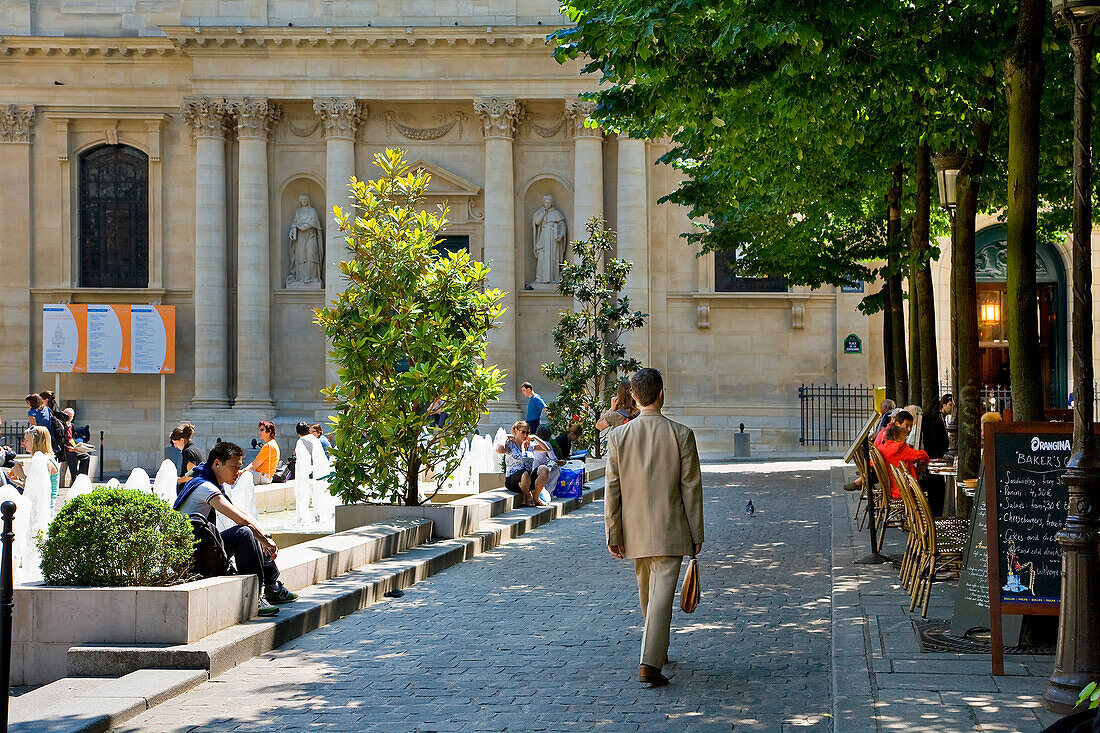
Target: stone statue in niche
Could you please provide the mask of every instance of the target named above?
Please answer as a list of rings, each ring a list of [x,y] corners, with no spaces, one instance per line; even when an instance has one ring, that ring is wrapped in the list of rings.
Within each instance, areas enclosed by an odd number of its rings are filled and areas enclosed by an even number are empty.
[[[568,240],[566,219],[563,213],[554,206],[553,197],[547,194],[543,199],[542,207],[536,211],[532,219],[534,239],[534,252],[536,263],[535,284],[552,284],[560,281],[560,266],[564,258]]]
[[[312,206],[308,195],[303,194],[299,196],[300,207],[296,210],[289,232],[291,269],[284,285],[289,288],[321,287],[323,283],[323,238],[322,227],[318,213]]]

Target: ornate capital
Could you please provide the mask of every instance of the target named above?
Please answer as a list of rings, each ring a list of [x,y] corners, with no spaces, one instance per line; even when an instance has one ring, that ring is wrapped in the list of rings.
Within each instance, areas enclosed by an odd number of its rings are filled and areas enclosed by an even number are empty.
[[[571,124],[571,132],[574,137],[602,138],[603,134],[599,127],[586,127],[585,122],[594,113],[596,105],[591,100],[574,99],[565,101],[565,113]]]
[[[319,116],[324,127],[325,138],[338,138],[355,139],[359,124],[365,120],[367,115],[367,107],[352,98],[343,98],[332,97],[315,99],[313,105],[314,112]]]
[[[224,99],[213,99],[203,96],[185,100],[182,109],[184,119],[190,127],[192,139],[207,137],[224,139],[226,117],[229,112],[229,106]]]
[[[523,107],[513,98],[490,97],[492,98],[482,98],[474,100],[474,111],[482,121],[484,135],[488,138],[494,137],[514,139],[516,122],[523,116]]]
[[[31,143],[33,138],[34,114],[34,107],[30,105],[18,105],[10,104],[0,109],[0,142]]]
[[[233,115],[236,119],[239,138],[258,138],[266,140],[269,136],[271,126],[281,118],[281,109],[274,103],[266,99],[259,99],[246,97],[230,103]]]

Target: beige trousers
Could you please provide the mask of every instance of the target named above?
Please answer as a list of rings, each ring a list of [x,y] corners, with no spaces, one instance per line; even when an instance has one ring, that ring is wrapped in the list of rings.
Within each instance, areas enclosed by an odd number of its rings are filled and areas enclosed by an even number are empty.
[[[661,669],[667,660],[673,602],[683,558],[678,555],[635,558],[635,571],[637,576],[641,609],[644,617],[644,628],[640,663]]]

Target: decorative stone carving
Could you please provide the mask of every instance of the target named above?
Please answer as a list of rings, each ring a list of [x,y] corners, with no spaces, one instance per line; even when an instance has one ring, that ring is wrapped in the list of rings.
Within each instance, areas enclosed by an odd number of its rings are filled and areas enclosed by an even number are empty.
[[[196,139],[200,137],[212,137],[224,139],[226,115],[230,112],[228,103],[223,99],[212,99],[205,96],[185,100],[182,109],[184,119],[190,127],[192,139]]]
[[[285,283],[286,288],[320,288],[323,283],[322,277],[323,267],[323,235],[321,222],[317,210],[312,206],[308,195],[303,194],[299,196],[300,207],[296,210],[289,232],[291,269]]]
[[[457,126],[458,130],[458,137],[461,138],[463,133],[463,123],[471,117],[468,113],[460,111],[440,114],[438,118],[445,124],[429,128],[418,128],[409,126],[402,123],[406,118],[388,109],[381,115],[385,122],[385,133],[387,137],[392,136],[392,128],[396,128],[399,133],[408,139],[419,140],[432,140],[442,138]]]
[[[366,106],[359,103],[354,99],[333,97],[321,99],[314,99],[313,108],[320,118],[323,124],[326,138],[338,138],[355,139],[359,125],[366,117]]]
[[[34,114],[34,107],[29,105],[24,106],[11,104],[0,110],[0,142],[31,143],[33,138]]]
[[[268,100],[245,97],[245,98],[231,102],[232,113],[236,119],[239,138],[253,138],[268,139],[272,124],[276,123],[281,117],[281,109],[274,103]]]
[[[571,123],[571,132],[574,137],[589,137],[598,138],[602,137],[602,130],[598,127],[586,127],[585,123],[595,110],[596,104],[589,100],[575,99],[577,100],[567,100],[565,105],[566,109],[565,113]]]
[[[560,281],[560,265],[564,258],[567,241],[567,225],[565,215],[554,206],[553,197],[547,194],[543,199],[543,206],[533,215],[532,222],[534,238],[534,253],[536,260],[535,284],[552,284]]]
[[[542,126],[536,123],[533,117],[529,116],[526,119],[534,133],[544,138],[549,138],[556,137],[566,125],[568,120],[564,114],[559,114],[553,118],[558,120],[556,125],[552,126]]]
[[[697,328],[706,329],[710,327],[710,308],[709,304],[697,305]]]
[[[515,99],[507,98],[492,97],[474,100],[474,110],[483,123],[483,133],[485,137],[500,137],[510,139],[514,138],[516,122],[522,117],[523,108]]]

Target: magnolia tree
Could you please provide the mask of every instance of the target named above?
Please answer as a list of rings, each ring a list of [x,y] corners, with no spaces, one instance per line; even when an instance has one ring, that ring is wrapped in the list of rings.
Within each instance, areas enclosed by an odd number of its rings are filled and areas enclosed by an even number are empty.
[[[590,443],[598,457],[600,448],[595,425],[603,410],[607,408],[620,374],[639,369],[638,360],[627,357],[626,348],[621,342],[622,335],[643,325],[647,314],[631,310],[628,298],[620,295],[633,264],[626,259],[608,258],[604,267],[599,264],[615,249],[615,234],[605,228],[605,221],[597,216],[585,223],[590,239],[571,243],[575,261],[563,263],[559,292],[574,299],[574,310],[562,312],[553,336],[559,359],[558,363],[542,365],[543,374],[561,384],[561,392],[548,411],[551,423],[560,429],[578,421],[583,429],[583,440]]]
[[[316,320],[332,344],[332,356],[338,366],[339,382],[322,392],[337,403],[332,421],[335,438],[332,492],[347,503],[387,501],[420,504],[420,476],[427,468],[442,478],[458,467],[460,444],[502,389],[503,375],[496,367],[484,365],[487,334],[503,312],[501,291],[485,288],[489,268],[463,251],[447,253],[438,249],[439,235],[447,224],[445,207],[436,214],[420,210],[430,178],[422,169],[411,171],[400,150],[390,149],[374,157],[381,174],[376,181],[351,180],[352,213],[334,207],[335,218],[345,236],[350,259],[339,265],[348,285],[330,307],[316,310]],[[439,397],[448,421],[437,429],[426,408]]]

